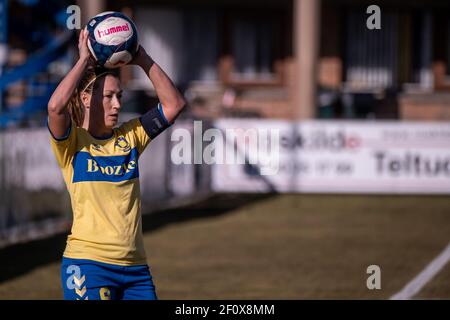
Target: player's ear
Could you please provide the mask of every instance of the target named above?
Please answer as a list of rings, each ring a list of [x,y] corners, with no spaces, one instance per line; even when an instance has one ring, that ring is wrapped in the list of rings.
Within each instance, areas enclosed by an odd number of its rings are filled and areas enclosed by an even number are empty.
[[[88,109],[90,108],[90,106],[91,94],[90,94],[85,91],[81,93],[80,97],[84,107]]]

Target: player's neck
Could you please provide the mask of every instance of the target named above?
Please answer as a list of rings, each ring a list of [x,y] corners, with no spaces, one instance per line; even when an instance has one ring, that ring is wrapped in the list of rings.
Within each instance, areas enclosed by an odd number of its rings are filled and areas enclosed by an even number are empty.
[[[110,128],[108,128],[103,125],[96,124],[90,121],[88,114],[84,119],[82,127],[89,132],[89,134],[95,138],[97,138],[102,139],[111,137],[113,130]]]
[[[111,137],[113,133],[113,130],[109,128],[105,128],[104,130],[100,130],[90,127],[86,129],[92,137],[99,139],[107,139]]]

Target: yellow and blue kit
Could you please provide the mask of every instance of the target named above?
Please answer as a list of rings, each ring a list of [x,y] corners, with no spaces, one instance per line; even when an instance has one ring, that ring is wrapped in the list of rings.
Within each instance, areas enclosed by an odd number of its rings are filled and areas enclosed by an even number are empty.
[[[99,289],[106,288],[111,291],[117,289],[116,275],[131,270],[148,276],[145,280],[150,290],[154,288],[148,268],[143,242],[141,218],[141,209],[138,160],[150,141],[170,125],[163,115],[161,104],[140,118],[133,119],[114,129],[112,135],[105,139],[95,138],[86,130],[75,125],[73,121],[66,135],[59,140],[51,135],[51,146],[70,195],[73,214],[73,223],[63,256],[62,277],[66,298],[83,298],[70,293],[83,290],[74,281],[68,288],[68,279],[74,270],[80,270],[80,277],[85,277],[88,291],[89,287]],[[100,281],[99,270],[103,270],[103,277],[115,279],[109,286],[106,280]],[[97,292],[88,297],[99,296]],[[96,270],[91,276],[89,270]],[[121,287],[128,287],[125,282]]]

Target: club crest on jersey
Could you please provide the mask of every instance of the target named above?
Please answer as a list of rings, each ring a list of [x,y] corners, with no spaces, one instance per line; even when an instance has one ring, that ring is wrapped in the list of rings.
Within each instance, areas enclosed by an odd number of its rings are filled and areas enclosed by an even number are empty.
[[[131,149],[131,148],[128,142],[125,138],[126,137],[121,136],[116,140],[115,145],[115,146],[121,149],[125,152],[129,152]]]

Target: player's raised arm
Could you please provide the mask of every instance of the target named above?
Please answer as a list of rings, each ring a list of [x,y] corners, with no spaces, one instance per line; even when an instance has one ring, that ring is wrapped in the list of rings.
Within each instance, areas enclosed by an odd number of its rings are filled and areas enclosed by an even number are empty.
[[[169,123],[173,123],[177,117],[186,105],[185,99],[169,78],[156,62],[155,63],[142,46],[139,46],[138,52],[134,58],[130,63],[141,67],[146,73],[153,85],[160,102],[162,105],[165,118],[167,119]]]
[[[80,58],[71,70],[61,82],[55,90],[48,103],[48,114],[49,116],[48,125],[51,132],[55,138],[60,138],[64,136],[70,125],[70,115],[67,106],[70,99],[88,65],[90,55],[89,50],[87,45],[88,33],[85,29],[80,32],[78,47]]]

